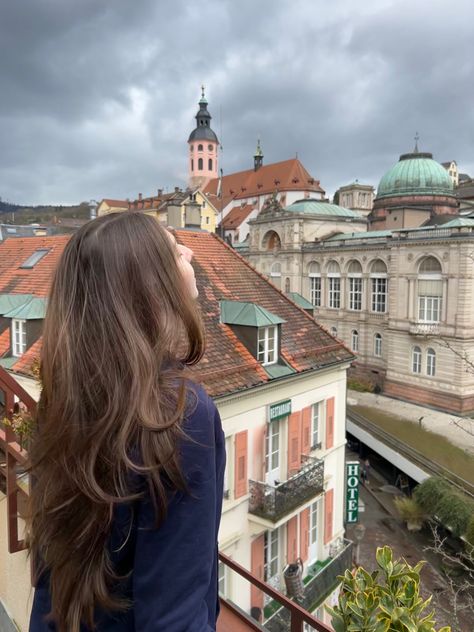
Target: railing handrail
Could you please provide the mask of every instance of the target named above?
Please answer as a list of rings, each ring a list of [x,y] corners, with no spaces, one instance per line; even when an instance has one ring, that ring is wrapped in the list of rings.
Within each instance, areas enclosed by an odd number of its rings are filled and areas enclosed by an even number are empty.
[[[226,555],[220,552],[219,557],[220,561],[260,590],[289,610],[291,614],[291,632],[303,632],[303,622],[308,623],[318,632],[333,632],[333,629],[329,627],[321,621],[312,615],[298,604],[287,597],[282,593],[256,577],[246,569]],[[255,627],[254,630],[260,630],[262,627]]]

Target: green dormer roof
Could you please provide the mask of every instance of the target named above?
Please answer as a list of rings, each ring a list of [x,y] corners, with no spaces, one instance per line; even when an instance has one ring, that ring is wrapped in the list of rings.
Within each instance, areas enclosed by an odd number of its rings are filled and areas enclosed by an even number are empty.
[[[253,303],[221,300],[220,302],[221,322],[230,325],[237,325],[257,327],[262,327],[281,324],[287,322],[259,305]]]
[[[7,318],[22,320],[37,320],[45,318],[47,305],[47,299],[45,298],[32,297],[28,302],[24,302],[11,310],[2,315]]]
[[[290,299],[300,307],[304,309],[314,309],[314,308],[313,304],[306,299],[300,294],[296,292],[291,292],[287,293],[287,295]]]
[[[398,163],[393,167],[382,177],[377,190],[377,199],[396,196],[411,195],[454,195],[452,181],[446,169],[440,164],[434,160],[431,153],[416,152],[401,155]]]
[[[299,214],[330,217],[337,217],[357,219],[362,220],[363,216],[359,213],[331,203],[310,199],[304,199],[294,202],[283,210]]]
[[[30,294],[0,294],[0,315],[4,316],[9,312],[26,303],[30,301],[34,296]]]

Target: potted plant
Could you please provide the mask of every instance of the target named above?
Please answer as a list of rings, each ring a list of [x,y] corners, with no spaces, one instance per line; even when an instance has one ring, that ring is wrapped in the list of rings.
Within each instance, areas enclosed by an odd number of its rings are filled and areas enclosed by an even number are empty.
[[[409,531],[419,531],[421,528],[426,518],[423,508],[412,498],[401,496],[394,499],[395,505],[401,517],[405,521]]]

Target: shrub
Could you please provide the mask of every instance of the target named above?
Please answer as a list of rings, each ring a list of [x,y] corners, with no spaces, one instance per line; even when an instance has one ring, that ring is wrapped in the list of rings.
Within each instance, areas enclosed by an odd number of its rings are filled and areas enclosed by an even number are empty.
[[[450,529],[454,535],[458,537],[466,534],[471,520],[474,516],[474,503],[471,499],[454,489],[446,480],[436,477],[432,477],[427,479],[417,486],[413,493],[413,497],[418,504],[431,516],[436,516],[444,526]]]
[[[415,499],[403,496],[394,499],[394,503],[402,519],[408,523],[413,523],[418,524],[421,526],[426,517],[426,513],[424,510]]]
[[[430,477],[425,480],[415,488],[413,495],[414,500],[424,509],[426,513],[433,514],[437,504],[444,495],[449,495],[452,490],[450,486],[446,480],[438,477]]]
[[[333,608],[326,608],[332,616],[332,626],[336,632],[358,631],[371,632],[388,632],[393,629],[402,632],[436,632],[433,614],[424,612],[431,601],[431,597],[424,602],[420,595],[420,572],[424,561],[412,567],[404,560],[393,560],[393,552],[389,547],[377,548],[376,558],[379,569],[371,574],[360,567],[352,574],[348,569],[341,578],[342,584],[338,599],[338,605]],[[450,632],[450,627],[443,627],[438,632]]]
[[[374,385],[368,381],[363,380],[359,380],[352,378],[347,379],[347,387],[348,389],[360,392],[374,392]]]

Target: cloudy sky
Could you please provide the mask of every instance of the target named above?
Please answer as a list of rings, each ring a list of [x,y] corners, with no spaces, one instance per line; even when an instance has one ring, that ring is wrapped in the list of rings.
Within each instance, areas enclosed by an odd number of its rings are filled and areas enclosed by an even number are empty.
[[[205,84],[214,127],[223,145],[221,165],[225,173],[250,167],[258,135],[261,139],[266,164],[297,156],[328,192],[354,180],[375,184],[401,153],[412,150],[416,130],[420,135],[420,150],[431,151],[439,161],[455,159],[462,170],[474,175],[474,3],[470,0],[364,0],[199,0],[4,0],[0,5],[0,198],[18,203],[70,203],[106,197],[122,198],[153,194],[157,189],[186,184],[187,137],[194,126],[201,83]]]

